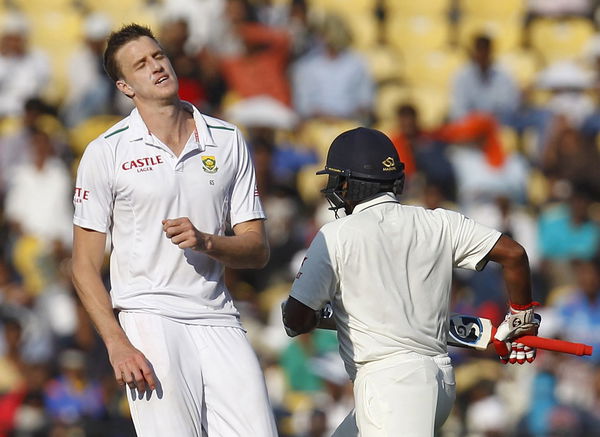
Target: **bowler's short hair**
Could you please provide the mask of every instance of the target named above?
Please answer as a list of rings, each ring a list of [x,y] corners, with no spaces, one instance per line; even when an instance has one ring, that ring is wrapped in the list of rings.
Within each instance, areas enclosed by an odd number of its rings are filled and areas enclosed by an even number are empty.
[[[123,26],[118,30],[111,33],[107,41],[107,45],[104,54],[103,60],[104,68],[108,76],[115,82],[122,78],[122,73],[116,59],[116,52],[127,43],[145,36],[150,38],[158,43],[158,42],[151,30],[148,27],[133,23]]]

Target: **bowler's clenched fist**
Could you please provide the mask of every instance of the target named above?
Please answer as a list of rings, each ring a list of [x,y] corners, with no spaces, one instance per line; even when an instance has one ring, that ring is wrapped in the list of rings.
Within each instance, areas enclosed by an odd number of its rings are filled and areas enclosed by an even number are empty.
[[[162,220],[163,230],[172,243],[183,249],[189,248],[200,251],[205,251],[210,249],[210,235],[197,230],[191,222],[188,217],[182,217],[180,218]]]

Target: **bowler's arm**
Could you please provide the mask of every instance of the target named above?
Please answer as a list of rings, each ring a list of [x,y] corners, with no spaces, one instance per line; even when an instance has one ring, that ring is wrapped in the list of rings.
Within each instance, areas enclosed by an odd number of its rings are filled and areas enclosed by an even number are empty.
[[[266,235],[264,220],[259,219],[238,223],[233,228],[234,236],[224,236],[205,233],[196,229],[187,216],[179,218],[163,220],[163,230],[168,238],[182,249],[190,248],[203,252],[228,267],[236,269],[255,268],[263,268],[268,262],[270,255],[270,250]]]
[[[106,346],[116,379],[119,383],[137,386],[140,391],[145,391],[145,383],[147,382],[151,389],[155,388],[154,375],[143,354],[133,347],[115,317],[108,292],[102,281],[101,274],[101,268],[103,263],[106,240],[106,234],[99,232],[74,226],[72,280],[78,295],[84,307],[88,313]]]

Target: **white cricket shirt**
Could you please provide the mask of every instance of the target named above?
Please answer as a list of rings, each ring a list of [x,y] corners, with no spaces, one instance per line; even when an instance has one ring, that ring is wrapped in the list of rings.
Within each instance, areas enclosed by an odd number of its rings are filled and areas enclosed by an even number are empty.
[[[84,228],[111,234],[113,247],[110,260],[111,294],[113,307],[123,310],[155,313],[181,322],[222,326],[239,326],[239,315],[223,280],[223,266],[208,256],[192,249],[182,250],[168,239],[162,229],[162,220],[187,216],[200,231],[223,236],[228,220],[232,225],[265,217],[256,189],[254,169],[245,143],[238,129],[231,124],[202,114],[186,102],[186,108],[192,112],[197,128],[178,158],[167,146],[149,132],[137,109],[88,145],[79,166],[74,198],[74,224]]]
[[[453,267],[480,270],[486,265],[483,259],[495,245],[501,234],[458,213],[441,209],[432,210],[400,204],[391,193],[383,193],[356,206],[352,214],[324,225],[311,244],[292,287],[291,296],[313,309],[321,309],[327,301],[332,302],[340,346],[340,352],[350,376],[353,380],[357,368],[366,363],[404,352],[411,351],[430,356],[446,353],[447,320]]]

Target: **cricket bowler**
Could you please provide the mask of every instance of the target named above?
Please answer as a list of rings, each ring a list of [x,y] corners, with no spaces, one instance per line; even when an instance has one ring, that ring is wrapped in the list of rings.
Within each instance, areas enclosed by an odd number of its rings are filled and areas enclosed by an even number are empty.
[[[79,166],[75,193],[73,279],[79,296],[106,345],[116,380],[127,387],[129,406],[138,437],[260,436],[275,437],[277,432],[261,369],[241,324],[239,314],[223,279],[224,268],[262,268],[269,260],[269,247],[265,235],[263,210],[256,188],[254,169],[245,142],[236,126],[200,113],[194,106],[179,99],[177,78],[169,60],[149,29],[132,23],[110,35],[105,53],[105,68],[120,92],[131,98],[135,106],[131,114],[88,144]],[[112,244],[110,263],[111,289],[109,294],[100,278],[106,238],[110,232]],[[234,235],[224,235],[229,224]]]

